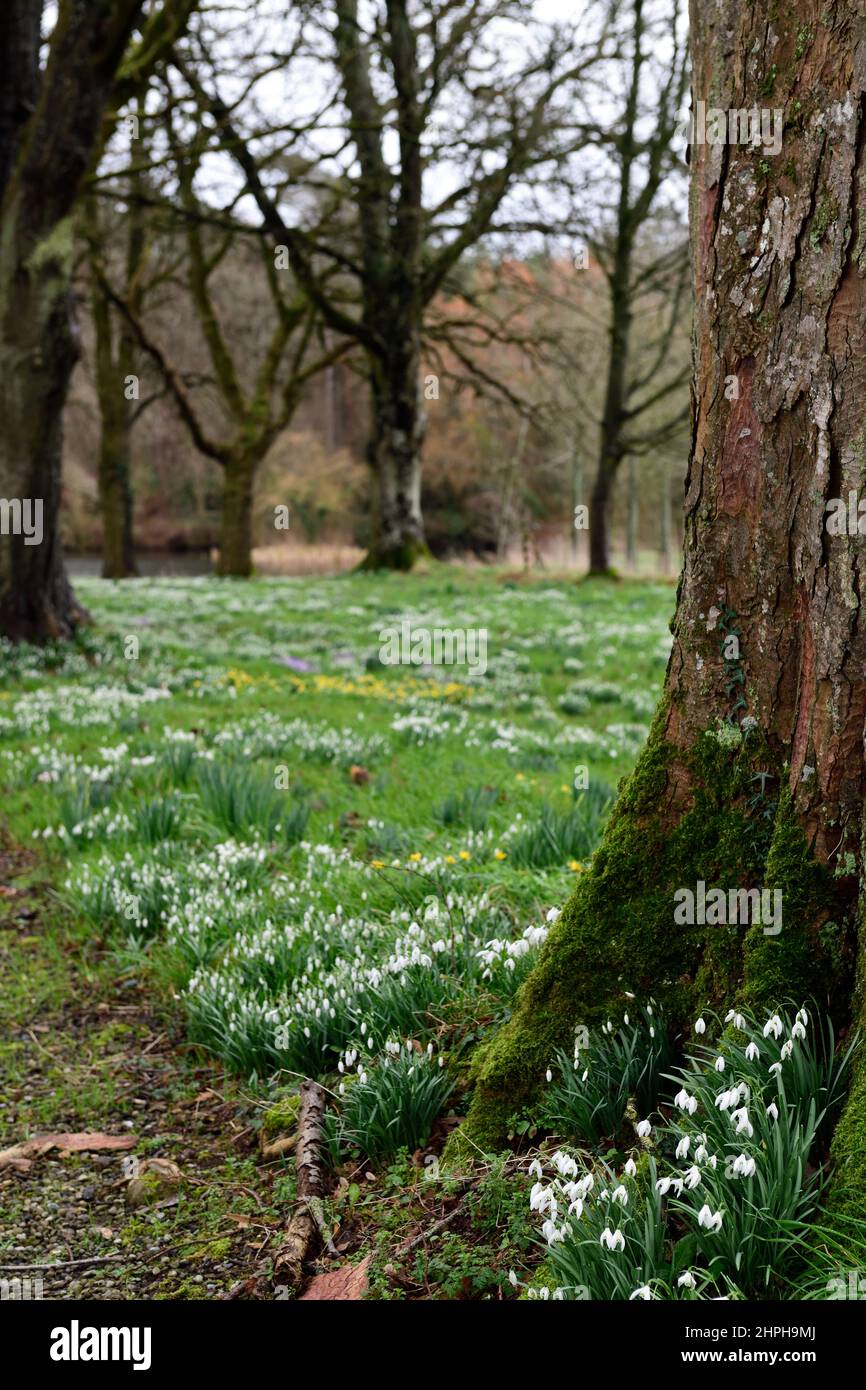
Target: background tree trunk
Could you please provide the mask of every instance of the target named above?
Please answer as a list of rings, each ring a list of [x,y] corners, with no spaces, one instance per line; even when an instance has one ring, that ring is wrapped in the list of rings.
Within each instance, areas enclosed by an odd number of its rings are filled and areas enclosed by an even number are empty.
[[[230,455],[224,465],[224,478],[221,533],[217,572],[222,576],[249,577],[252,573],[252,515],[255,473],[260,459],[256,456],[242,451]]]
[[[862,539],[827,534],[824,506],[862,485],[866,299],[863,205],[866,68],[866,8],[861,0],[831,22],[812,0],[796,0],[771,30],[758,8],[743,0],[707,7],[695,0],[691,8],[695,97],[720,108],[779,107],[791,112],[780,154],[757,155],[751,144],[692,144],[691,222],[696,324],[693,442],[686,491],[685,557],[665,690],[649,741],[615,807],[592,867],[558,919],[506,1028],[482,1054],[467,1134],[491,1143],[503,1138],[506,1117],[533,1091],[555,1044],[567,1044],[575,1024],[601,1021],[627,990],[657,999],[674,1028],[686,1024],[703,1004],[773,1005],[791,999],[815,999],[843,1026],[851,1023],[863,809],[866,648],[859,598],[864,581]],[[776,937],[760,928],[674,927],[673,893],[700,880],[708,886],[781,888],[784,926]],[[866,1210],[866,1071],[861,1067],[834,1143],[841,1197]],[[736,375],[739,393],[726,397],[724,381]]]
[[[0,121],[0,171],[7,173],[0,208],[0,414],[0,496],[42,502],[43,532],[41,544],[27,545],[22,535],[0,536],[0,633],[15,639],[40,640],[69,636],[84,616],[66,579],[58,528],[62,442],[62,412],[78,347],[70,297],[73,242],[72,208],[96,145],[115,75],[141,8],[141,0],[64,1],[60,6],[46,71],[40,77],[33,31],[38,32],[41,4],[10,0],[10,16],[20,43],[0,58],[0,84],[8,117]],[[19,100],[29,118],[24,122],[17,113]],[[14,88],[15,100],[6,100],[6,84]]]
[[[417,347],[401,353],[384,367],[375,360],[371,362],[372,410],[371,436],[367,447],[367,458],[371,469],[374,495],[373,534],[369,552],[362,563],[362,569],[410,570],[419,556],[427,552],[421,508],[421,454],[426,427],[426,417],[420,387],[420,351]]]

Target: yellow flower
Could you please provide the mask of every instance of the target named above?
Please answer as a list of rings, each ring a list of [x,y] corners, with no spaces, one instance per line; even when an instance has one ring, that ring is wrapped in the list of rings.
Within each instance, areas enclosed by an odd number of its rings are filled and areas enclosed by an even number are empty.
[[[371,861],[372,867],[376,869],[380,869],[384,867],[384,861],[376,859]]]
[[[459,858],[464,861],[469,860],[471,856],[469,852],[462,849],[459,853]]]
[[[569,863],[568,868],[574,872],[581,872],[583,867],[581,863],[573,859]]]
[[[419,862],[422,858],[422,854],[419,852],[414,852],[409,855],[409,860],[413,862]]]
[[[525,776],[522,772],[517,772],[515,776],[516,780],[520,781],[525,780]]]
[[[565,793],[570,792],[570,787],[566,784],[562,784],[560,790]]]
[[[445,862],[448,864],[452,864],[456,863],[454,855],[449,854],[445,856]]]
[[[508,853],[498,848],[494,852],[494,858],[499,861],[506,859]]]

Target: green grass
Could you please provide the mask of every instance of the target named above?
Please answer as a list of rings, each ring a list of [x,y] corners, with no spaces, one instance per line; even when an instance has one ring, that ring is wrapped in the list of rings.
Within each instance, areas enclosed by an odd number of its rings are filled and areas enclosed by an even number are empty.
[[[390,1041],[434,1044],[449,1069],[439,1099],[444,1101],[478,1040],[507,1017],[515,990],[530,969],[549,922],[591,860],[619,779],[630,770],[645,736],[667,664],[673,588],[665,585],[501,581],[495,574],[438,568],[423,576],[351,576],[330,580],[255,580],[241,586],[208,579],[79,583],[78,590],[95,623],[70,647],[0,649],[0,780],[13,833],[34,848],[75,929],[110,945],[120,968],[145,978],[181,1016],[190,1036],[245,1079],[259,1085],[279,1073],[311,1073],[338,1082],[337,1059],[354,1048],[374,1078]],[[487,635],[487,668],[390,666],[379,661],[381,629],[411,627],[484,629]],[[430,1126],[425,1122],[401,1134],[367,1139],[380,1156]],[[130,634],[139,638],[138,659],[125,659]],[[346,1136],[365,1129],[347,1117]]]

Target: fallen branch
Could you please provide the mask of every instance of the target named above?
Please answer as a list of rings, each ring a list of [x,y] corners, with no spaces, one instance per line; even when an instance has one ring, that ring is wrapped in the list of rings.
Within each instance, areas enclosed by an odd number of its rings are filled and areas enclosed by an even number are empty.
[[[295,1154],[298,1179],[298,1205],[289,1222],[274,1261],[274,1282],[296,1289],[300,1286],[303,1265],[319,1226],[324,1185],[320,1153],[325,1106],[325,1092],[317,1083],[306,1079],[299,1088],[301,1097]]]

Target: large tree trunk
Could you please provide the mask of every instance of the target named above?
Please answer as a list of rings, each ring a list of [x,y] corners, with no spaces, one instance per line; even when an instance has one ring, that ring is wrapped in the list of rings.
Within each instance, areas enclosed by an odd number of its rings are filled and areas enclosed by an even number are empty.
[[[260,458],[242,450],[229,455],[224,467],[223,498],[219,556],[217,571],[221,576],[238,577],[250,577],[253,571],[252,558],[252,513],[255,475]]]
[[[0,193],[0,421],[0,497],[41,511],[41,534],[38,544],[22,534],[0,534],[0,633],[14,639],[42,640],[70,636],[83,616],[66,578],[58,530],[63,408],[78,347],[70,294],[73,247],[72,209],[96,144],[116,71],[141,8],[141,1],[65,0],[60,6],[47,67],[40,80],[35,46],[26,40],[43,7],[34,0],[9,0],[10,20],[18,39],[15,49],[0,56],[0,86],[4,91],[0,124]],[[15,102],[30,114],[25,123]],[[5,90],[10,84],[15,90],[14,102]],[[17,113],[9,122],[9,107]]]
[[[395,352],[393,360],[383,364],[374,359],[371,364],[372,411],[371,434],[367,450],[374,495],[373,533],[369,550],[361,568],[410,570],[419,557],[427,552],[421,509],[421,452],[426,429],[426,419],[420,387],[420,354],[417,346]]]
[[[866,301],[862,187],[866,178],[866,4],[859,0],[827,26],[827,14],[813,0],[797,0],[768,27],[763,10],[744,0],[707,7],[693,0],[694,96],[721,108],[784,107],[789,117],[781,153],[764,155],[745,144],[693,144],[691,209],[696,310],[693,442],[686,488],[685,557],[665,690],[649,741],[616,805],[592,868],[562,912],[507,1026],[482,1055],[467,1133],[488,1143],[502,1139],[507,1118],[534,1089],[555,1044],[565,1043],[576,1024],[601,1021],[625,989],[658,999],[675,1028],[703,1004],[770,1004],[814,998],[843,1026],[853,1021],[852,978],[857,949],[858,879],[863,823],[866,632],[859,616],[864,564],[861,539],[827,532],[825,505],[862,487]],[[781,888],[783,896],[782,932],[674,926],[673,893],[702,879],[708,886]],[[835,1140],[839,1191],[866,1212],[866,1069],[861,1068]]]

